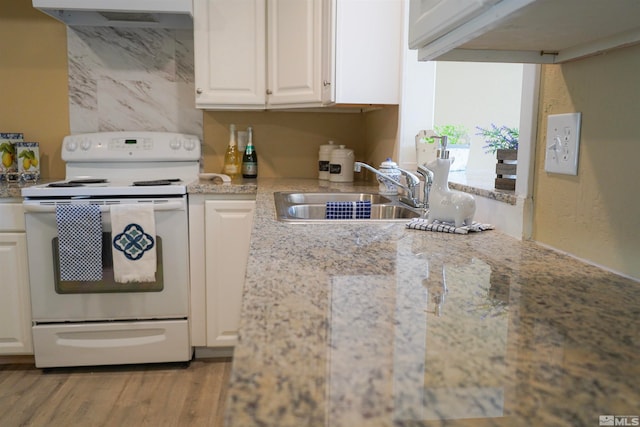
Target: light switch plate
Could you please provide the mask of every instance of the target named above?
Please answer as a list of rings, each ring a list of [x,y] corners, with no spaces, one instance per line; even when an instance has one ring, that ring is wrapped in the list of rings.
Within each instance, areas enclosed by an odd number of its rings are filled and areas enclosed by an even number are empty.
[[[566,114],[549,115],[547,119],[546,155],[545,158],[545,171],[555,173],[573,175],[577,175],[581,120],[581,113],[568,113]]]

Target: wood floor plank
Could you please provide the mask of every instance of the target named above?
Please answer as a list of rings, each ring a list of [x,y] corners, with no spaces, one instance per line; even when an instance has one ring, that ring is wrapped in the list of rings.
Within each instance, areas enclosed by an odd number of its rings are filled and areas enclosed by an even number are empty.
[[[192,361],[188,367],[171,364],[121,366],[115,367],[71,368],[47,370],[36,369],[32,363],[22,363],[0,357],[0,427],[28,426],[33,427],[79,426],[129,427],[152,426],[222,427],[223,412],[232,359],[200,359]]]

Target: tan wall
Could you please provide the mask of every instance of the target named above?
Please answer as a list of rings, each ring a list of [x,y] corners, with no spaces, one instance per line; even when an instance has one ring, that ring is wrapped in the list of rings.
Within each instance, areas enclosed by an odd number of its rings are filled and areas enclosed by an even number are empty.
[[[343,144],[352,149],[357,159],[364,159],[365,153],[363,114],[341,113],[261,112],[222,112],[206,111],[204,115],[204,139],[203,144],[204,166],[205,172],[221,172],[224,155],[229,139],[229,124],[234,123],[238,130],[246,130],[246,126],[252,126],[254,131],[254,142],[258,155],[260,177],[285,177],[318,178],[318,156],[319,146],[333,140],[338,144]]]
[[[397,139],[398,113],[398,106],[388,106],[381,109],[366,113],[286,112],[228,112],[208,111],[204,113],[204,167],[206,172],[221,172],[224,154],[229,138],[229,125],[234,122],[239,130],[245,130],[248,125],[254,128],[254,140],[259,160],[259,177],[283,177],[316,178],[319,146],[332,140],[354,150],[355,159],[376,165],[389,156],[394,156],[395,144]],[[355,180],[372,179],[366,174],[354,174]]]
[[[534,239],[540,242],[630,276],[640,279],[640,164],[640,45],[611,52],[605,55],[560,65],[543,66],[534,193]],[[545,141],[548,114],[582,112],[582,120],[578,176],[549,174],[544,171]]]
[[[64,166],[60,159],[60,144],[63,137],[69,133],[68,81],[66,27],[32,8],[30,0],[0,0],[0,98],[0,132],[23,132],[26,141],[36,141],[40,143],[41,163],[41,172],[43,176],[56,177],[64,177]]]

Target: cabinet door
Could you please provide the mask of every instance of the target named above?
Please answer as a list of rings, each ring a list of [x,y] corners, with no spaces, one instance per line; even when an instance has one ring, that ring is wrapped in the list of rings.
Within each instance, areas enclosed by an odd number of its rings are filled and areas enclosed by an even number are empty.
[[[0,355],[23,354],[32,354],[31,322],[26,243],[26,237],[24,233],[0,233],[0,273],[2,277],[0,284]]]
[[[234,346],[237,341],[237,332],[240,318],[241,300],[249,249],[250,237],[255,207],[255,201],[243,201],[205,201],[205,257],[206,309],[206,325],[207,347]]]
[[[267,11],[267,79],[268,107],[275,108],[291,106],[320,105],[322,98],[322,90],[323,34],[323,0],[268,0]]]
[[[335,11],[335,52],[334,103],[339,104],[399,104],[400,92],[403,38],[403,2],[398,0],[337,0]]]
[[[265,85],[265,20],[266,0],[194,0],[194,35],[196,106],[200,108],[233,109],[265,109],[266,90]]]

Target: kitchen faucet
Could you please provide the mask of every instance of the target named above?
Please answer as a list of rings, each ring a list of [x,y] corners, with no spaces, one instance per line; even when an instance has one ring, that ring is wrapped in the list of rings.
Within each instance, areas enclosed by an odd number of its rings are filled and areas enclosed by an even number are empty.
[[[417,173],[424,177],[425,182],[423,190],[423,200],[422,204],[425,209],[429,209],[429,196],[431,187],[433,183],[433,179],[434,177],[433,172],[428,169],[423,165],[418,165]]]
[[[397,168],[405,178],[407,183],[406,185],[389,177],[388,175],[383,173],[369,165],[362,162],[354,162],[354,172],[360,172],[362,167],[369,170],[382,178],[403,189],[407,192],[406,196],[401,196],[399,200],[404,203],[414,208],[421,208],[424,206],[420,201],[417,192],[420,182],[419,178],[411,172],[401,168]]]

